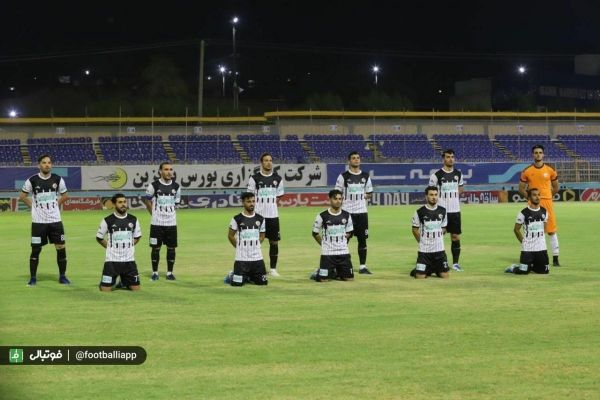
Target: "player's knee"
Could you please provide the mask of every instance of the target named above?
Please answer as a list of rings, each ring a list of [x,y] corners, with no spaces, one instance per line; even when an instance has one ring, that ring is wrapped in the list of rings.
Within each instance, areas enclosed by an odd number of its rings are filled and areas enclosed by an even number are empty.
[[[460,241],[460,234],[456,234],[452,233],[451,235],[451,239],[453,242]]]
[[[30,259],[35,260],[37,260],[42,250],[42,247],[40,246],[33,246],[31,252]]]
[[[60,250],[65,249],[66,245],[65,247],[65,244],[55,244],[55,248],[56,250]]]
[[[278,240],[273,240],[269,239],[269,242],[270,246],[277,246],[279,242]]]

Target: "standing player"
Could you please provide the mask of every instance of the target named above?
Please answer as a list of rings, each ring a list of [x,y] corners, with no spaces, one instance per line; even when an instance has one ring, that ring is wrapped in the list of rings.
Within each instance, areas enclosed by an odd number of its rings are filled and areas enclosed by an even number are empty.
[[[99,287],[101,291],[110,292],[116,284],[116,278],[120,276],[121,283],[123,287],[136,291],[140,289],[140,281],[137,266],[134,258],[135,246],[141,237],[141,231],[139,223],[136,217],[127,213],[127,200],[123,194],[119,193],[113,196],[111,200],[114,205],[114,213],[108,216],[101,221],[96,237],[97,242],[106,249],[105,258],[101,281]]]
[[[357,238],[358,243],[359,267],[359,274],[372,274],[366,265],[367,253],[368,223],[367,202],[371,197],[373,190],[372,183],[369,174],[361,171],[360,166],[361,160],[358,152],[354,151],[348,155],[348,170],[338,176],[336,183],[335,188],[343,193],[343,202],[342,209],[350,213],[351,215],[354,227],[354,234]]]
[[[280,226],[278,214],[277,199],[284,195],[283,179],[273,171],[273,161],[270,153],[263,153],[260,158],[261,165],[259,171],[250,177],[247,187],[247,191],[254,194],[256,198],[256,213],[265,218],[266,237],[269,241],[270,275],[276,277],[280,276],[277,271],[278,251],[278,244],[281,239],[280,234]]]
[[[352,237],[353,229],[353,223],[350,213],[341,209],[342,205],[342,191],[335,189],[330,191],[328,195],[330,204],[329,208],[317,215],[313,227],[312,235],[315,240],[321,247],[320,265],[318,270],[310,277],[318,282],[327,281],[331,279],[338,279],[344,281],[353,280],[354,276],[352,264],[348,246],[348,240]]]
[[[544,147],[538,144],[532,147],[533,164],[523,170],[520,178],[519,187],[519,193],[525,198],[527,198],[526,188],[535,188],[539,189],[540,199],[541,206],[546,209],[548,216],[548,221],[545,227],[545,232],[549,235],[553,256],[553,266],[559,267],[559,247],[556,218],[553,208],[553,195],[559,192],[559,184],[557,174],[555,170],[550,166],[544,163]]]
[[[225,283],[229,283],[233,286],[243,286],[244,283],[249,282],[258,285],[267,285],[268,281],[266,273],[266,269],[261,250],[261,244],[265,237],[265,218],[255,212],[255,195],[250,192],[245,192],[240,196],[245,210],[233,217],[229,225],[228,240],[236,250],[234,269],[225,279]]]
[[[445,252],[443,236],[446,232],[447,220],[446,210],[442,206],[438,205],[438,188],[435,186],[428,186],[425,190],[426,199],[427,203],[416,211],[412,220],[412,233],[419,245],[418,255],[415,269],[412,270],[411,275],[418,279],[426,278],[435,273],[438,277],[445,278],[449,277],[448,270],[447,257]]]
[[[460,236],[462,232],[461,227],[460,196],[464,190],[464,186],[463,177],[461,171],[454,169],[455,159],[455,152],[451,149],[447,149],[442,152],[443,164],[442,168],[438,170],[430,176],[429,186],[436,186],[439,191],[439,205],[445,208],[447,213],[447,230],[451,235],[451,251],[453,260],[453,264],[452,268],[456,271],[462,272],[459,262],[461,249]]]
[[[39,263],[39,256],[43,246],[49,242],[55,245],[59,275],[59,284],[71,284],[66,276],[67,260],[66,254],[64,226],[61,220],[60,207],[68,198],[66,185],[63,179],[56,174],[51,173],[52,167],[52,160],[50,155],[45,154],[38,158],[39,173],[26,180],[18,198],[31,208],[32,222],[31,233],[30,278],[27,286],[34,287],[37,282],[37,270]],[[31,193],[31,199],[27,196]]]
[[[170,162],[162,162],[159,167],[160,178],[147,186],[145,204],[148,211],[152,217],[149,243],[151,248],[152,278],[153,282],[159,279],[158,268],[160,257],[160,251],[163,242],[167,248],[167,272],[166,279],[173,281],[176,279],[173,273],[173,269],[175,261],[177,242],[176,207],[180,201],[180,185],[173,180],[173,168]]]
[[[549,270],[549,262],[544,233],[545,226],[548,220],[548,214],[546,209],[540,206],[540,191],[534,187],[527,190],[529,205],[518,214],[514,228],[515,235],[521,244],[520,264],[514,264],[507,268],[504,272],[519,274],[527,274],[531,271],[541,274],[548,274]]]

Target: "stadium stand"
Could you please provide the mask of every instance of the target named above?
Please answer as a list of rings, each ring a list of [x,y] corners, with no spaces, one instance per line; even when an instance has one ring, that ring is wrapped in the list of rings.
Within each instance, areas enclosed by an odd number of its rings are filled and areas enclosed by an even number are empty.
[[[583,159],[597,159],[600,154],[600,135],[559,135],[557,138],[570,150],[574,151],[576,155]]]
[[[20,146],[20,139],[0,139],[0,163],[6,165],[17,163],[22,163],[23,161],[19,146]]]
[[[267,135],[238,135],[237,138],[239,143],[252,161],[258,161],[261,155],[266,152],[271,153],[275,162],[304,163],[308,161],[307,155],[301,146],[297,135],[287,135],[283,141],[278,135],[269,134]]]
[[[242,161],[240,155],[233,146],[230,135],[170,135],[169,140],[172,148],[178,161],[182,162],[215,163],[239,163]]]
[[[169,159],[163,145],[161,136],[133,136],[109,137],[99,137],[99,146],[106,162],[114,162],[118,161],[122,163],[143,163],[160,162]]]
[[[509,160],[511,159],[497,148],[493,144],[487,135],[469,135],[449,134],[447,135],[434,135],[433,138],[442,149],[453,149],[458,160],[475,162],[480,161],[488,161],[492,159],[500,161]]]
[[[27,139],[28,150],[31,160],[37,160],[38,157],[44,154],[51,154],[53,158],[53,162],[61,164],[78,163],[95,163],[97,160],[90,137],[72,137],[67,138],[33,138]]]
[[[346,162],[348,154],[352,151],[356,151],[360,154],[362,161],[373,161],[374,157],[373,152],[368,142],[360,135],[312,135],[304,135],[304,139],[309,146],[313,149],[321,161],[326,162]]]
[[[551,141],[550,137],[546,135],[496,135],[495,138],[498,142],[507,148],[518,160],[529,161],[531,160],[531,150],[534,145],[539,144],[544,145],[544,152],[547,159],[558,160],[567,160],[571,158],[568,155]]]
[[[397,160],[401,162],[408,161],[427,161],[439,158],[439,152],[433,148],[426,135],[420,134],[399,135],[393,134],[391,135],[371,135],[370,138],[374,143],[383,158]]]

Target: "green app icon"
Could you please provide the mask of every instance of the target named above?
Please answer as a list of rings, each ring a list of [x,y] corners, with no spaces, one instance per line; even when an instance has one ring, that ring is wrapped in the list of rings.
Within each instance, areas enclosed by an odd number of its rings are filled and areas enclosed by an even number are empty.
[[[23,363],[23,349],[10,349],[9,352],[9,363]]]

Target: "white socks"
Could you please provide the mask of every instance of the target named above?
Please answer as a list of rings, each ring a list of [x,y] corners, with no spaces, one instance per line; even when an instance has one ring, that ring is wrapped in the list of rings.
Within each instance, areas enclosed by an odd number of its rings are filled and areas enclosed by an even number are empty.
[[[558,256],[559,254],[559,245],[557,233],[550,235],[549,234],[551,246],[552,248],[552,252],[553,256]]]

